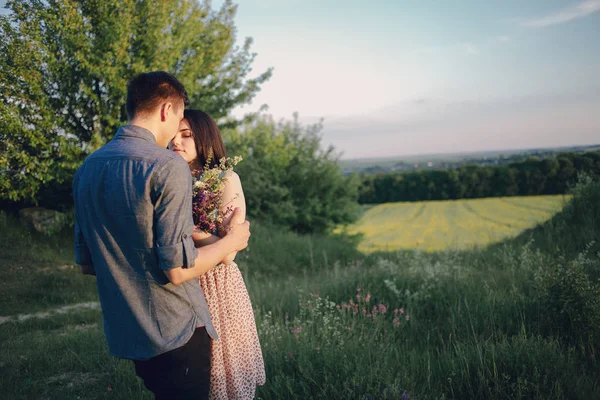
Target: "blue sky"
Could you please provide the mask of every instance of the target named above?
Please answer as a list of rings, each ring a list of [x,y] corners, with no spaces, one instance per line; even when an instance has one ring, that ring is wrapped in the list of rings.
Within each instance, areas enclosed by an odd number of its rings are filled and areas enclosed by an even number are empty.
[[[348,158],[541,147],[600,143],[600,0],[398,0],[394,1],[274,0],[240,0],[235,20],[240,44],[247,35],[254,39],[252,50],[258,54],[254,64],[255,74],[273,66],[275,72],[251,104],[234,110],[235,116],[256,110],[264,103],[277,119],[290,118],[295,110],[306,124],[324,118],[323,144],[332,144]],[[224,0],[213,1],[213,7],[218,8]]]
[[[248,35],[254,38],[253,50],[258,54],[254,65],[257,72],[272,66],[275,73],[251,105],[234,111],[238,115],[267,103],[275,118],[288,118],[297,110],[302,121],[311,122],[323,117],[325,121],[323,141],[344,152],[344,158],[540,147],[600,143],[600,0],[574,1],[538,0],[519,1],[415,0],[382,1],[244,0],[239,3],[236,21],[240,41]],[[221,1],[212,3],[217,8]]]

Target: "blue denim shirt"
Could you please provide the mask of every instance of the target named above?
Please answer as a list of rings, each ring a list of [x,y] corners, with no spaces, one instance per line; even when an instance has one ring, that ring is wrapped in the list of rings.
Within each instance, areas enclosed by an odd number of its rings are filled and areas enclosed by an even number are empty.
[[[128,125],[120,128],[111,141],[88,157],[76,173],[73,183],[73,192],[75,207],[75,242],[76,262],[81,265],[92,264],[95,270],[104,323],[104,329],[111,354],[120,358],[144,360],[182,346],[190,339],[196,327],[204,325],[213,340],[217,337],[199,281],[194,279],[176,286],[171,283],[163,272],[175,267],[192,267],[197,254],[191,235],[193,230],[191,174],[187,163],[177,154],[157,146],[154,135],[144,128]]]

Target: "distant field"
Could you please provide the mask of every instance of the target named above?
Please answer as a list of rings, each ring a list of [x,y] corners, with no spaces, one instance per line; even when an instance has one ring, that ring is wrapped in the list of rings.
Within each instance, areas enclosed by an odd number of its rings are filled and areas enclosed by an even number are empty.
[[[386,203],[369,208],[357,222],[349,228],[350,233],[363,233],[365,237],[358,248],[365,253],[380,250],[417,249],[428,251],[435,251],[450,248],[458,248],[462,249],[494,243],[517,235],[523,231],[549,219],[563,207],[566,197],[560,196],[545,196],[498,198],[445,201]]]

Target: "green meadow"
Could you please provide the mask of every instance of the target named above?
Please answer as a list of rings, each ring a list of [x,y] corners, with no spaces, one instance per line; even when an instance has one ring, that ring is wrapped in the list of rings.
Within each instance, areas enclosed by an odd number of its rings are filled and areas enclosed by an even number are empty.
[[[571,198],[481,200],[473,203],[457,203],[425,205],[389,205],[367,211],[365,217],[398,224],[408,231],[419,217],[439,227],[434,216],[443,214],[450,228],[464,219],[456,213],[486,215],[477,224],[486,226],[490,219],[513,225],[520,232],[515,238],[508,234],[490,244],[464,250],[457,246],[437,251],[406,250],[362,253],[354,236],[300,236],[273,226],[254,223],[250,247],[238,257],[253,304],[267,371],[267,383],[256,392],[259,399],[402,399],[520,399],[600,399],[600,353],[600,246],[600,184],[578,187]],[[0,288],[4,298],[0,304],[0,393],[7,399],[150,399],[129,362],[112,358],[107,351],[93,277],[82,276],[73,264],[72,239],[69,230],[48,238],[25,230],[12,215],[1,214]],[[523,211],[518,218],[506,210]],[[485,210],[500,204],[498,212]]]

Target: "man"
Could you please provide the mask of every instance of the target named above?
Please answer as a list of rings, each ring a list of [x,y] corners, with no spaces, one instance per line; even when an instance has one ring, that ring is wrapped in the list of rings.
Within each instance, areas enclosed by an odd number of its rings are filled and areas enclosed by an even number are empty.
[[[119,129],[111,141],[88,157],[76,173],[73,184],[75,208],[75,238],[76,260],[84,273],[96,275],[104,322],[104,329],[111,354],[117,357],[134,360],[136,372],[157,399],[202,399],[208,396],[210,373],[210,340],[218,338],[211,322],[207,305],[197,278],[224,259],[228,254],[246,247],[250,234],[248,221],[241,221],[237,210],[228,236],[213,244],[196,250],[192,237],[193,225],[191,201],[192,185],[189,167],[179,155],[166,149],[168,143],[177,132],[187,101],[187,94],[182,84],[168,73],[158,71],[138,75],[128,84],[127,101],[128,124]]]

